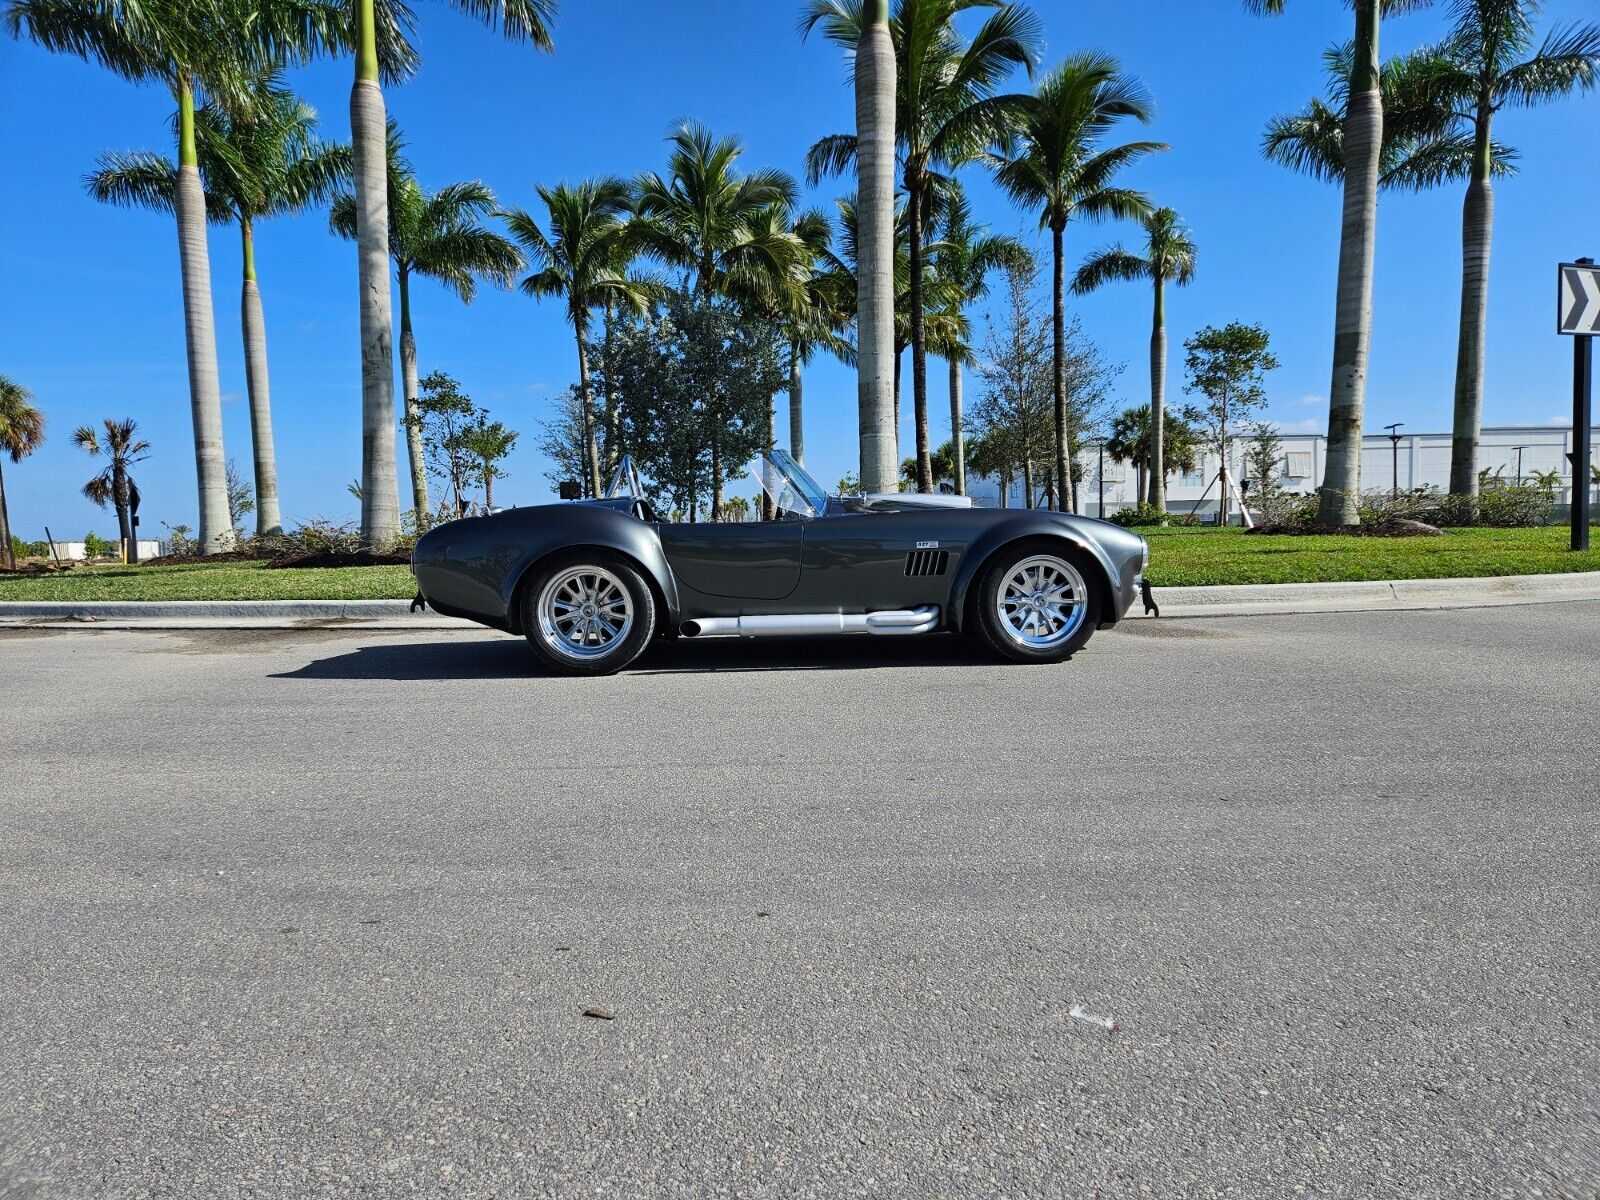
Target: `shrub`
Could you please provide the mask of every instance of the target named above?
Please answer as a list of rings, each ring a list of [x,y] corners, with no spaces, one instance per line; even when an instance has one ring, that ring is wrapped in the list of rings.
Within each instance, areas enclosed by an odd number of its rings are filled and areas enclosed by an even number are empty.
[[[1194,526],[1200,523],[1192,514],[1170,511],[1163,512],[1149,503],[1141,503],[1136,507],[1125,507],[1112,514],[1108,520],[1125,527],[1172,526]]]

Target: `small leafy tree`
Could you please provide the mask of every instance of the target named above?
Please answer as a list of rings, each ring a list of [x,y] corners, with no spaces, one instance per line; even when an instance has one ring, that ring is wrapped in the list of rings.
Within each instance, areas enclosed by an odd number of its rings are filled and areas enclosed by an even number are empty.
[[[766,444],[771,397],[787,382],[787,370],[772,323],[721,297],[677,290],[666,292],[646,314],[618,321],[605,382],[608,395],[617,394],[618,441],[630,451],[657,507],[689,513],[696,520],[703,499],[710,499],[712,520],[719,518],[722,490]]]
[[[91,531],[86,533],[83,540],[86,560],[91,561],[111,556],[117,553],[117,544],[101,537],[96,533]]]
[[[1219,329],[1209,325],[1186,341],[1187,392],[1203,396],[1205,404],[1184,406],[1183,418],[1201,428],[1206,445],[1215,450],[1225,469],[1232,437],[1230,422],[1235,430],[1265,406],[1267,399],[1264,383],[1265,374],[1280,365],[1269,349],[1269,335],[1263,327],[1233,322]],[[1225,486],[1220,496],[1219,523],[1227,524],[1229,495]]]
[[[1021,474],[1027,508],[1035,507],[1035,465],[1053,461],[1053,365],[1051,324],[1034,295],[1035,272],[1022,265],[1007,270],[1005,296],[998,321],[991,318],[977,373],[981,386],[973,417],[985,452],[970,455],[975,472],[986,460],[1002,475],[1002,500],[1009,477]]]
[[[241,473],[233,459],[228,459],[225,468],[225,479],[231,525],[236,544],[245,537],[244,518],[256,509],[256,505],[251,486]]]
[[[493,481],[497,478],[505,478],[507,474],[497,465],[509,455],[519,437],[518,433],[508,429],[499,421],[488,421],[486,413],[480,412],[475,422],[466,429],[461,436],[464,450],[476,461],[484,491],[484,510],[493,510]]]
[[[541,420],[537,449],[552,463],[552,469],[544,473],[547,481],[556,486],[568,481],[584,482],[588,468],[585,412],[581,389],[575,385],[568,388],[555,399],[553,415]]]
[[[1245,478],[1248,490],[1247,497],[1269,522],[1277,522],[1283,514],[1285,506],[1283,502],[1287,494],[1281,483],[1281,469],[1284,459],[1284,443],[1275,426],[1265,421],[1255,421],[1252,426],[1245,459]]]
[[[465,512],[463,494],[473,463],[473,457],[464,440],[471,428],[483,415],[468,395],[462,392],[456,380],[445,372],[435,370],[421,380],[415,416],[406,419],[416,423],[422,438],[425,462],[429,473],[447,483],[451,490],[454,515],[459,516]]]

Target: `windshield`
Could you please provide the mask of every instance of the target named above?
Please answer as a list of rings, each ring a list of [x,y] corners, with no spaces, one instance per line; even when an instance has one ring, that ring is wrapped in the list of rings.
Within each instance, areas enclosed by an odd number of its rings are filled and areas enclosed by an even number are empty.
[[[750,469],[750,473],[781,514],[790,514],[805,518],[814,517],[827,508],[827,495],[816,482],[786,451],[774,449],[765,452]]]

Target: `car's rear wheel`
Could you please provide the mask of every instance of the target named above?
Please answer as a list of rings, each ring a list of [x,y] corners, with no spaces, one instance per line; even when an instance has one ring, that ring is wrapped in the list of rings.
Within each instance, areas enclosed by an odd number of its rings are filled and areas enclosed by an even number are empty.
[[[654,634],[656,618],[653,593],[635,568],[618,555],[595,551],[560,556],[540,566],[523,594],[523,629],[536,657],[554,672],[576,675],[603,675],[618,671],[638,657]]]
[[[1004,550],[984,572],[975,595],[975,623],[980,637],[1001,655],[1019,662],[1058,662],[1067,659],[1087,642],[1100,620],[1101,594],[1092,584],[1097,568],[1079,551],[1054,543],[1032,542]]]

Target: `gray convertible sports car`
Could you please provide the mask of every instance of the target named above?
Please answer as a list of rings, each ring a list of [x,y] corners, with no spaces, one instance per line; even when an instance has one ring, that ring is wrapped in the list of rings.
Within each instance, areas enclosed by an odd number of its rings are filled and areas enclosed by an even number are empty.
[[[756,476],[776,508],[777,520],[741,523],[686,523],[661,520],[644,497],[631,464],[624,460],[605,498],[512,509],[440,525],[418,540],[411,565],[423,600],[437,611],[526,636],[539,660],[559,673],[595,675],[615,672],[634,660],[655,637],[757,637],[855,633],[906,637],[942,630],[973,632],[999,654],[1022,662],[1058,662],[1071,656],[1096,630],[1119,621],[1140,594],[1149,548],[1137,534],[1102,521],[1044,510],[978,509],[965,497],[911,494],[830,497],[788,454],[777,450],[764,455]]]

